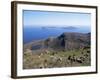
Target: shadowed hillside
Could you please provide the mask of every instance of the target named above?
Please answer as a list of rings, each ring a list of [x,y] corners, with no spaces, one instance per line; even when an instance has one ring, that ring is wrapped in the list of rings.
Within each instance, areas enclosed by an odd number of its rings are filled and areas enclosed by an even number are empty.
[[[85,34],[81,33],[66,33],[68,32],[64,33],[59,36],[55,38],[56,37],[49,37],[49,38],[44,40],[40,40],[34,41],[30,43],[24,45],[24,49],[36,50],[41,49],[45,49],[60,50],[70,50],[83,48],[83,47],[91,45],[90,44],[90,33]]]

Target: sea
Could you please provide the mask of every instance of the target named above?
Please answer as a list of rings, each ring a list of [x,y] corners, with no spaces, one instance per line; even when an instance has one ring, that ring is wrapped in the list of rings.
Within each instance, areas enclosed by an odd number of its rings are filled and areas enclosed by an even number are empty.
[[[76,32],[83,33],[87,33],[91,32],[91,31],[90,27],[86,26],[88,27],[84,26],[86,27],[76,27],[78,28],[74,27],[66,27],[68,28],[64,27],[41,27],[35,26],[37,27],[28,26],[24,26],[23,29],[23,42],[24,44],[28,43],[32,41],[44,39],[46,39],[50,37],[56,37],[60,35],[65,32]]]

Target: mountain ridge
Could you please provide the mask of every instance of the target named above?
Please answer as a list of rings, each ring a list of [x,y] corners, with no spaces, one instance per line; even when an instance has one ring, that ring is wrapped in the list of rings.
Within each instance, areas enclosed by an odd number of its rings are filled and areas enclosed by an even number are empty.
[[[69,32],[65,32],[60,35],[56,37],[52,37],[46,38],[48,39],[34,41],[25,45],[24,46],[24,51],[26,49],[35,50],[39,50],[46,49],[58,51],[67,50],[71,50],[83,48],[89,46],[90,46],[90,41],[91,33],[83,33]]]

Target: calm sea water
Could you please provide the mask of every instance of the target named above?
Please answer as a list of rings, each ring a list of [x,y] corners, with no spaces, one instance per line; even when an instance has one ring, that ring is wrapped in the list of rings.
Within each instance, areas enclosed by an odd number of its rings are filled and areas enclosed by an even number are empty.
[[[75,32],[86,33],[90,32],[90,28],[88,27],[78,28],[72,29],[60,28],[58,27],[54,28],[50,28],[36,27],[27,27],[29,26],[23,28],[23,40],[24,44],[25,44],[32,41],[36,40],[45,39],[49,37],[56,37],[60,35],[64,32]]]

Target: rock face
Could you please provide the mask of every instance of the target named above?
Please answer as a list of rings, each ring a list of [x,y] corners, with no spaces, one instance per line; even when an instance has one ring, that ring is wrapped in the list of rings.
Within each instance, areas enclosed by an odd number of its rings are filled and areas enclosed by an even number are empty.
[[[61,46],[66,50],[70,50],[82,48],[90,45],[90,34],[76,33],[63,33],[63,34],[58,37],[58,38],[61,42]]]
[[[56,38],[51,37],[45,40],[41,40],[33,42],[29,44],[27,44],[23,47],[26,48],[30,48],[32,50],[46,49],[57,50],[57,51],[62,50],[70,50],[83,48],[88,46],[89,48],[90,46],[91,34],[89,33],[77,33],[71,32],[73,33],[69,32],[71,33],[66,32],[60,35],[61,36],[55,37]]]

